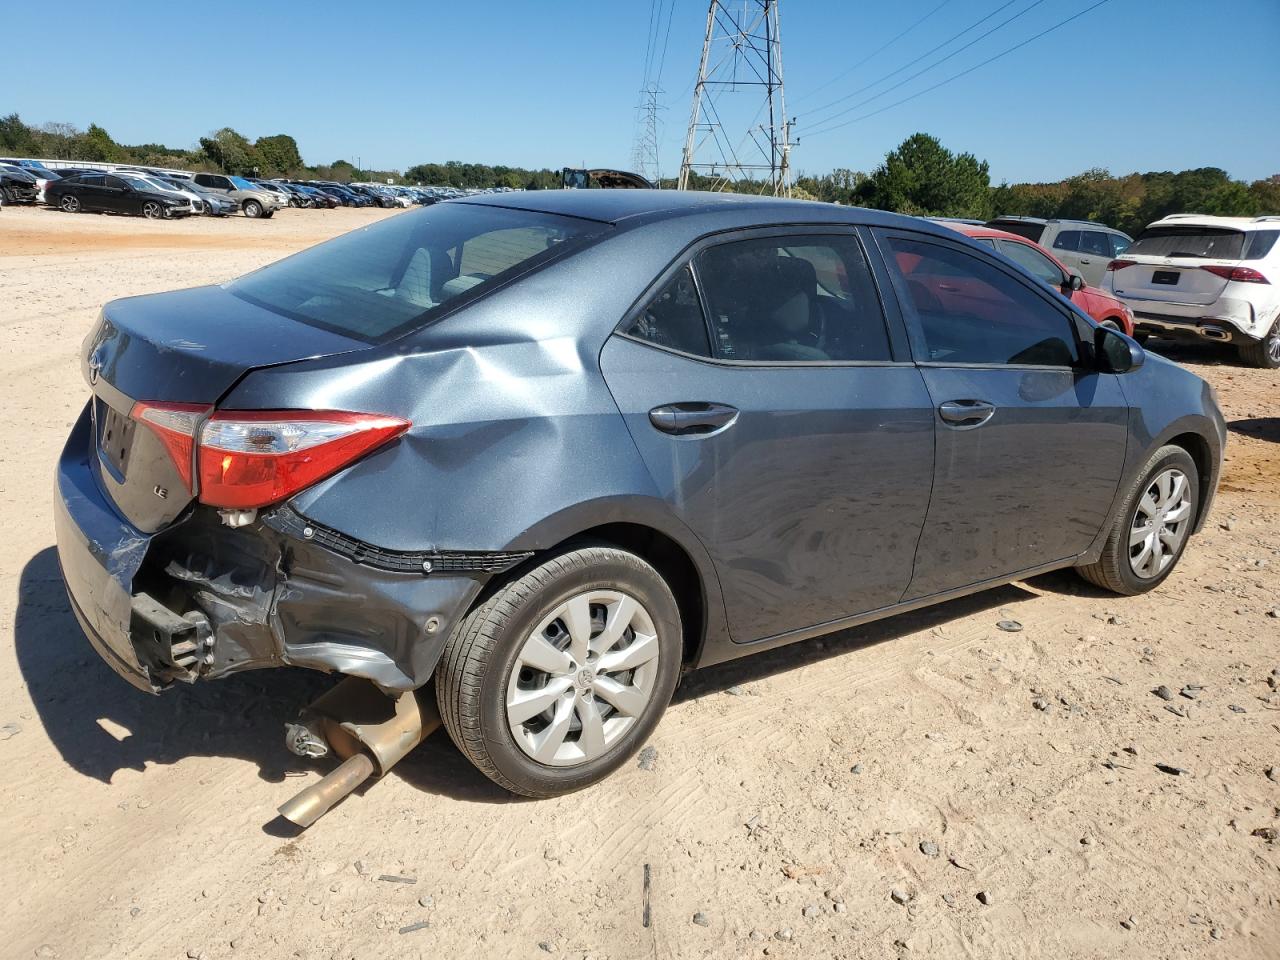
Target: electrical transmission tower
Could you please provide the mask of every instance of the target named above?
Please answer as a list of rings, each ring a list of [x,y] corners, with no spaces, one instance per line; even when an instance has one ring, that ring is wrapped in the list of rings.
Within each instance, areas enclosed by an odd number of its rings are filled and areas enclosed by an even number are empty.
[[[660,95],[665,92],[655,83],[649,83],[641,92],[641,100],[638,107],[638,127],[633,152],[633,163],[636,171],[655,184],[660,184],[661,176],[659,157],[660,149],[660,132],[659,111],[666,109],[658,103]]]
[[[678,184],[679,189],[688,189],[691,172],[713,177],[713,190],[740,184],[782,196],[790,195],[791,182],[790,159],[792,122],[786,118],[779,23],[779,0],[711,0]]]

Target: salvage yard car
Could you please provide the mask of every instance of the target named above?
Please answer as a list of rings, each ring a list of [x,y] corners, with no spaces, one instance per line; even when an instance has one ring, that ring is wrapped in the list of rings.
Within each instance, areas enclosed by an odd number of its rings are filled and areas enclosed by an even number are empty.
[[[1205,339],[1234,344],[1243,361],[1258,368],[1280,369],[1280,223],[1280,217],[1214,217],[1198,215],[1173,215],[1148,225],[1121,257],[1108,263],[1103,288],[1126,302],[1134,312],[1138,334],[1187,339]]]
[[[194,211],[190,201],[175,191],[163,190],[148,180],[135,176],[90,171],[64,177],[46,186],[46,203],[69,213],[88,212],[133,214],[152,219],[166,219],[191,215]]]
[[[1087,316],[1024,271],[934,223],[872,210],[736,195],[634,189],[484,195],[404,212],[224,284],[109,302],[82,349],[90,397],[56,466],[58,555],[72,606],[92,645],[119,674],[144,691],[286,664],[365,677],[390,709],[433,693],[452,741],[486,775],[512,792],[539,798],[581,788],[617,770],[652,733],[684,671],[864,623],[1046,571],[1074,567],[1094,585],[1127,596],[1159,587],[1205,521],[1218,481],[1226,428],[1209,385]]]
[[[241,211],[247,218],[271,218],[278,209],[287,205],[285,201],[276,194],[239,176],[225,176],[220,174],[196,173],[192,179],[195,184],[209,191],[217,192],[239,203]]]

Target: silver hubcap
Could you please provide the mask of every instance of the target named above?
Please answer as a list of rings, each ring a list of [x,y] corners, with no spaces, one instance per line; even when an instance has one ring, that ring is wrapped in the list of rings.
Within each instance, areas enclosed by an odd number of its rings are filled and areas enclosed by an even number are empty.
[[[144,215],[149,218],[158,218],[160,214],[160,209],[156,204],[149,203],[144,206]]]
[[[1139,502],[1130,532],[1130,562],[1132,570],[1138,577],[1149,579],[1161,574],[1172,563],[1188,532],[1191,513],[1190,489],[1188,479],[1181,470],[1170,468],[1160,473],[1150,481]]]
[[[1280,364],[1280,321],[1277,321],[1270,332],[1267,344],[1267,351],[1270,358],[1271,362]]]
[[[512,735],[523,752],[537,762],[552,766],[570,766],[593,760],[607,752],[646,712],[656,681],[660,646],[652,617],[636,599],[615,590],[593,590],[576,595],[555,608],[525,640],[509,677],[506,698],[507,718]]]

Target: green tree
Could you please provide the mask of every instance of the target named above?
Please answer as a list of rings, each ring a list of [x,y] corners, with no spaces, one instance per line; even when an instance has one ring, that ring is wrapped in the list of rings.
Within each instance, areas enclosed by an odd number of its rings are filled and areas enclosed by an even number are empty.
[[[301,170],[304,165],[295,138],[284,133],[271,136],[257,138],[253,149],[256,154],[261,175],[269,177],[292,173]]]
[[[31,129],[22,121],[16,112],[0,118],[0,149],[9,154],[27,155],[37,152],[37,146],[36,139]]]
[[[105,129],[98,125],[91,123],[87,131],[74,139],[72,146],[73,159],[101,162],[124,162],[127,158],[123,149],[113,140]]]
[[[906,139],[898,148],[886,155],[885,162],[873,172],[861,192],[868,206],[911,214],[933,216],[987,217],[991,209],[989,165],[968,153],[954,154],[929,134],[917,133]]]
[[[200,147],[211,163],[217,166],[222,172],[232,174],[243,174],[252,172],[252,168],[258,165],[253,147],[245,137],[229,127],[224,127],[199,140]]]

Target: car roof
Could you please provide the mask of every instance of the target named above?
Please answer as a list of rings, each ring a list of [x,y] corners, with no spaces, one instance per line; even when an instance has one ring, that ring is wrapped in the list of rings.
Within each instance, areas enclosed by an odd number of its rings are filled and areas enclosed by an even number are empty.
[[[1039,246],[1028,239],[1013,233],[984,225],[972,225],[964,222],[950,221],[935,221],[946,227],[971,238],[980,238],[1003,239],[1018,242],[1026,245]]]
[[[921,219],[859,207],[848,207],[820,202],[721,192],[629,189],[599,189],[553,190],[468,196],[464,202],[563,215],[614,224],[642,220],[648,222],[703,213],[737,213],[742,223],[832,222],[920,228],[921,224],[934,227]]]
[[[994,218],[987,223],[1012,222],[1019,222],[1046,225],[1052,224],[1078,226],[1087,226],[1091,228],[1100,229],[1119,233],[1120,231],[1103,223],[1095,221],[1060,218],[1043,218],[1027,216],[1005,215]]]
[[[1148,224],[1148,228],[1175,226],[1205,226],[1243,230],[1276,229],[1280,228],[1280,217],[1273,216],[1245,217],[1217,216],[1196,214],[1173,214]]]

